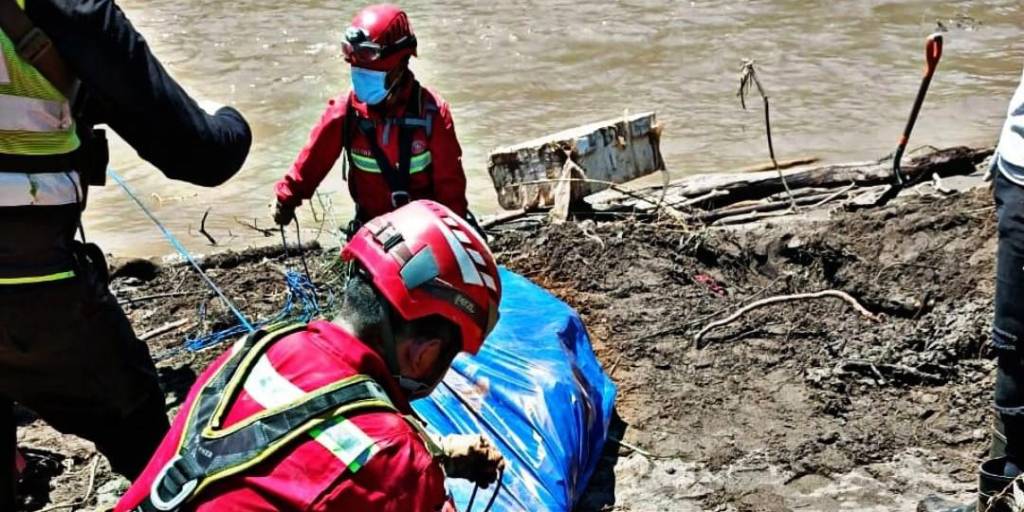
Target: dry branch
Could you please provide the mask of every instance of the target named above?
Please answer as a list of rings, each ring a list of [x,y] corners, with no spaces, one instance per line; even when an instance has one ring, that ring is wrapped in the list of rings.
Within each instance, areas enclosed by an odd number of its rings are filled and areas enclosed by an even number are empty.
[[[202,216],[199,232],[207,238],[211,245],[216,246],[217,242],[206,230],[205,225],[209,214],[211,210],[209,207],[204,213],[203,218]]]
[[[743,307],[725,319],[712,322],[700,330],[694,338],[695,345],[699,347],[701,339],[709,332],[714,329],[731,323],[752,311],[773,304],[792,301],[825,298],[829,297],[842,299],[849,304],[861,315],[876,323],[882,319],[869,311],[850,295],[838,290],[825,290],[819,292],[776,296],[756,301]]]

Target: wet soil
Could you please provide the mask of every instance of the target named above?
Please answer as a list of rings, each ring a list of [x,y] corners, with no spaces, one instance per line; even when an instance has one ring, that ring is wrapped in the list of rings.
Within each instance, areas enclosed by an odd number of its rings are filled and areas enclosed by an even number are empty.
[[[726,230],[700,230],[668,224],[631,222],[546,225],[531,231],[502,234],[495,247],[506,264],[555,292],[582,313],[604,366],[619,386],[618,411],[625,443],[609,442],[604,467],[595,478],[580,510],[913,510],[916,499],[931,491],[963,494],[974,480],[974,466],[987,447],[993,365],[987,356],[996,236],[993,202],[985,189],[952,198],[915,198],[884,210],[834,214],[824,221],[789,219]],[[758,309],[707,334],[698,348],[693,337],[704,325],[761,298],[831,289],[844,291],[883,319],[877,323],[859,314],[844,301],[831,298],[782,303]]]
[[[496,234],[493,246],[502,262],[553,291],[583,314],[603,365],[619,387],[618,414],[600,467],[578,510],[666,511],[689,510],[754,511],[811,510],[913,510],[915,500],[933,491],[966,498],[989,437],[989,400],[994,368],[986,348],[991,314],[995,241],[994,209],[988,191],[977,190],[950,198],[915,197],[882,210],[835,213],[815,219],[782,217],[766,223],[715,230],[655,222],[625,221],[548,224]],[[226,346],[194,354],[180,350],[183,336],[233,324],[230,314],[188,267],[119,261],[113,286],[140,335],[146,337],[160,368],[171,414],[200,370]],[[88,443],[58,434],[25,412],[18,438],[30,461],[24,510],[38,510],[53,504],[78,504],[62,510],[102,508],[111,505],[127,483],[113,476]],[[262,253],[214,257],[203,262],[212,276],[250,317],[269,318],[279,310],[287,292],[281,270],[299,263],[267,248]],[[877,322],[859,314],[844,301],[828,298],[781,303],[756,310],[707,334],[698,348],[692,339],[702,326],[760,298],[830,289],[845,291],[883,319]],[[334,277],[319,264],[331,256],[311,252],[315,278],[326,282]]]

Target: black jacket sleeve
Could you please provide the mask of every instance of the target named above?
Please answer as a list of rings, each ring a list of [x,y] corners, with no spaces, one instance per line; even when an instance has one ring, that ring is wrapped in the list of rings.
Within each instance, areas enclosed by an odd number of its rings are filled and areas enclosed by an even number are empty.
[[[38,27],[50,36],[60,54],[81,80],[86,103],[85,114],[87,122],[106,123],[135,149],[141,157],[154,165],[169,178],[204,186],[219,186],[239,171],[253,142],[250,128],[240,113],[231,107],[222,108],[213,115],[207,114],[169,74],[150,50],[147,44],[113,0],[26,0],[26,13]]]

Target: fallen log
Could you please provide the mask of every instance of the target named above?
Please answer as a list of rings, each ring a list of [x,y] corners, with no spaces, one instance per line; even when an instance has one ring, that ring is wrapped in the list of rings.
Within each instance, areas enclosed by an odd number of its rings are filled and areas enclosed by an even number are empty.
[[[712,207],[720,207],[742,201],[763,199],[786,190],[778,174],[775,170],[745,174],[709,174],[686,177],[670,185],[668,190],[669,204],[688,198],[701,196],[715,190],[724,191],[729,193],[710,202]],[[830,189],[848,186],[852,183],[858,186],[870,186],[886,184],[892,180],[892,162],[886,158],[875,162],[829,165],[785,173],[785,179],[791,189],[814,188]],[[902,168],[909,179],[913,180],[935,174],[941,177],[970,174],[976,171],[976,166],[994,152],[992,148],[953,147],[937,151],[912,160]],[[602,204],[631,204],[635,209],[644,210],[651,208],[638,203],[634,199],[605,191],[590,201]],[[660,186],[651,186],[632,190],[634,194],[646,196],[663,193]]]

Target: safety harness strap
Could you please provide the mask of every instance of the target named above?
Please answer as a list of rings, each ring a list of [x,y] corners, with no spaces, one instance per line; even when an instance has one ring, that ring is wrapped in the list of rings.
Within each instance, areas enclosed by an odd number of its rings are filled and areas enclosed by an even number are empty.
[[[150,495],[136,510],[143,511],[175,511],[210,484],[243,471],[266,459],[297,438],[336,416],[369,409],[395,410],[383,389],[366,375],[357,375],[318,389],[285,406],[266,410],[228,428],[221,428],[229,404],[233,402],[258,358],[277,340],[304,327],[300,325],[275,331],[248,336],[237,353],[230,358],[202,388],[188,416],[177,455],[165,466],[152,485]]]
[[[412,96],[417,99],[414,115],[393,119],[388,119],[384,137],[389,137],[390,125],[394,124],[399,130],[399,158],[397,169],[391,163],[377,141],[375,123],[370,119],[358,117],[350,99],[348,103],[346,116],[349,121],[342,135],[343,148],[349,154],[346,163],[351,167],[359,168],[351,149],[351,129],[358,129],[367,139],[376,165],[391,192],[392,206],[397,208],[411,201],[409,191],[410,177],[413,172],[412,144],[416,130],[424,130],[429,141],[432,134],[433,118],[438,108],[431,99],[424,100],[423,88],[416,81]],[[429,170],[430,165],[429,161],[421,162],[425,170]]]

